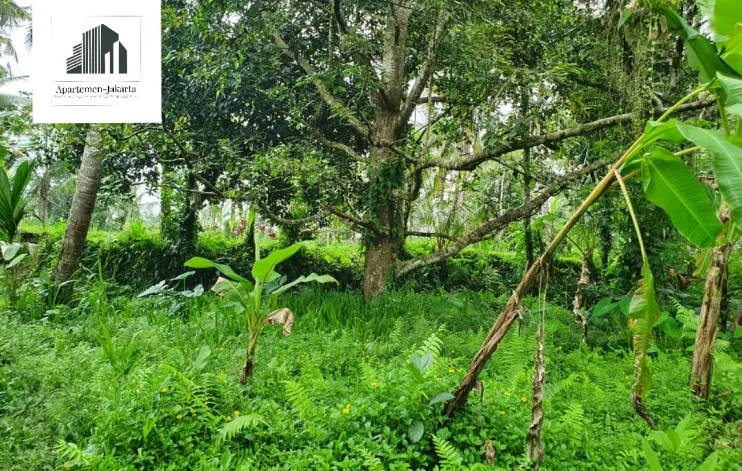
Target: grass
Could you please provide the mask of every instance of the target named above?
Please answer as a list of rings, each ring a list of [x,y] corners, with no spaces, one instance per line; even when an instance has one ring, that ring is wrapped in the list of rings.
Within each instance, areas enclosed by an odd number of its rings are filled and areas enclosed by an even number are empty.
[[[430,404],[433,399],[455,387],[504,300],[493,295],[465,292],[449,295],[396,292],[367,303],[354,294],[308,290],[284,300],[297,316],[293,335],[283,338],[280,327],[267,327],[258,349],[255,376],[245,388],[236,383],[246,344],[243,319],[223,311],[210,295],[189,301],[118,298],[100,280],[82,293],[75,308],[58,307],[32,322],[24,312],[5,311],[0,322],[0,469],[195,470],[366,470],[432,470],[444,462],[442,442],[462,459],[462,469],[483,467],[485,440],[492,440],[497,454],[494,469],[515,469],[523,463],[525,434],[530,420],[530,385],[533,363],[535,322],[526,311],[521,328],[510,333],[482,376],[484,390],[471,398],[467,411],[448,424],[440,421],[441,402]],[[545,470],[644,470],[647,466],[641,449],[649,430],[629,407],[632,367],[628,337],[596,332],[594,341],[604,348],[581,349],[580,333],[569,312],[552,305],[547,313],[547,382],[544,432]],[[714,397],[708,404],[696,401],[685,386],[690,357],[681,344],[660,341],[653,356],[654,386],[646,403],[662,429],[672,428],[689,413],[692,432],[680,451],[667,451],[652,440],[666,470],[695,469],[712,450],[720,452],[719,470],[741,470],[738,447],[742,446],[742,368],[734,352],[717,357]],[[414,352],[430,352],[434,361],[419,380],[410,370]],[[26,298],[25,307],[41,301]]]

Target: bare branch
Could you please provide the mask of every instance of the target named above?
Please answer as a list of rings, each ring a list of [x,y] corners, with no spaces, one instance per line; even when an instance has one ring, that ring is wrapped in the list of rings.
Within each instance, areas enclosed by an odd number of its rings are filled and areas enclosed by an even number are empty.
[[[281,51],[296,62],[310,78],[320,94],[323,100],[336,112],[353,126],[362,136],[367,137],[371,134],[367,125],[353,115],[351,111],[332,94],[324,83],[315,72],[314,69],[308,61],[299,55],[292,52],[288,46],[278,33],[273,34],[275,42]]]
[[[545,134],[541,136],[531,136],[511,142],[498,145],[474,154],[423,162],[417,167],[422,169],[436,167],[452,170],[472,170],[482,163],[508,153],[515,151],[561,141],[569,138],[586,134],[598,130],[630,122],[638,117],[633,112],[604,118],[572,128]],[[715,104],[714,99],[706,99],[681,105],[676,112],[691,111],[706,108]],[[669,108],[655,108],[648,116],[662,115]]]
[[[400,277],[416,269],[439,262],[458,253],[465,248],[484,239],[489,234],[505,227],[511,223],[525,218],[535,213],[549,198],[563,190],[568,185],[595,170],[613,161],[613,158],[607,158],[592,163],[566,176],[555,184],[545,189],[536,197],[519,207],[511,210],[497,217],[484,222],[474,230],[460,238],[444,249],[419,259],[405,261],[398,265],[395,276]]]

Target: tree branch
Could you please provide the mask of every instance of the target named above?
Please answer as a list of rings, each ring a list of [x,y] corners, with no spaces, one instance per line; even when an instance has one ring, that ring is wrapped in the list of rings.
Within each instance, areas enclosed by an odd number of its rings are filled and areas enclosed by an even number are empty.
[[[496,157],[515,151],[561,141],[569,138],[586,134],[598,130],[630,122],[638,117],[634,112],[604,118],[572,128],[549,133],[539,136],[531,136],[508,143],[504,143],[471,155],[427,161],[418,165],[419,169],[437,167],[452,170],[471,170],[486,161],[492,160]],[[710,98],[681,105],[675,112],[692,111],[715,105],[715,100]],[[648,115],[649,117],[661,115],[670,108],[655,108]]]
[[[331,93],[325,84],[317,75],[309,62],[299,55],[292,52],[289,47],[284,41],[279,34],[275,33],[273,35],[275,42],[281,51],[287,56],[293,59],[303,70],[307,74],[314,84],[323,100],[336,112],[347,121],[364,137],[368,137],[370,133],[369,127],[351,113],[352,112]]]
[[[519,207],[511,210],[497,217],[484,222],[474,230],[460,238],[444,249],[419,259],[406,261],[399,264],[396,271],[396,276],[400,277],[416,269],[439,262],[458,253],[465,248],[484,239],[489,234],[505,227],[511,223],[525,218],[535,213],[549,198],[558,193],[571,183],[599,168],[613,161],[613,157],[594,162],[564,177],[557,183],[545,189],[536,197]]]
[[[426,232],[410,231],[406,231],[405,234],[407,236],[423,237],[430,238],[441,238],[449,240],[454,240],[454,237],[447,234],[435,232]]]
[[[362,156],[349,146],[340,142],[330,140],[324,137],[324,135],[318,130],[305,121],[301,120],[302,124],[310,130],[317,140],[326,146],[332,148],[343,151],[345,153],[354,160],[365,163],[369,163],[369,159]]]
[[[333,14],[340,31],[343,35],[348,34],[348,26],[342,14],[340,3],[340,0],[333,0]]]
[[[348,221],[358,226],[369,230],[373,232],[377,235],[382,235],[381,229],[371,222],[365,221],[361,219],[346,213],[342,211],[337,208],[327,205],[321,205],[321,209],[322,209],[335,215],[341,219]]]
[[[262,213],[271,220],[280,225],[285,226],[295,226],[304,225],[315,221],[327,215],[326,210],[308,217],[295,219],[289,219],[283,218],[275,214],[262,202],[258,202],[257,205]]]
[[[451,19],[449,15],[445,13],[440,13],[442,17],[436,26],[436,28],[429,44],[427,59],[419,71],[414,83],[409,92],[401,112],[399,125],[404,126],[408,121],[418,103],[423,91],[433,72],[433,67],[441,41],[447,32]],[[431,89],[428,93],[432,93]]]

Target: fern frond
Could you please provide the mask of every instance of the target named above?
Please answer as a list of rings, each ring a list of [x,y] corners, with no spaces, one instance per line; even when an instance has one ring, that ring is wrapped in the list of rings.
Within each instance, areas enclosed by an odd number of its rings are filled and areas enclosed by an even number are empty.
[[[721,339],[717,339],[715,344],[715,348],[714,349],[716,354],[728,352],[731,346],[731,344],[729,341]]]
[[[433,435],[432,437],[437,455],[439,459],[442,470],[449,471],[460,470],[462,466],[462,458],[459,452],[449,443],[436,435]]]
[[[393,329],[389,336],[389,342],[392,344],[397,345],[401,343],[404,333],[405,321],[403,317],[398,317],[395,322]]]
[[[307,418],[312,408],[312,404],[308,393],[302,385],[294,381],[284,381],[287,398],[297,416],[303,419]]]
[[[434,361],[439,358],[442,350],[443,345],[443,341],[441,337],[445,332],[445,325],[442,325],[436,332],[432,334],[424,341],[422,346],[415,352],[419,354],[423,355],[430,353]]]
[[[250,428],[258,424],[266,424],[265,420],[260,416],[252,414],[235,417],[232,421],[228,422],[220,429],[219,433],[222,439],[229,440],[242,431],[248,428]]]
[[[61,456],[64,460],[69,462],[74,465],[84,465],[91,466],[91,461],[85,454],[75,443],[66,442],[60,439],[55,450],[57,454]]]
[[[386,471],[380,459],[376,457],[368,451],[364,449],[362,452],[364,459],[363,465],[367,468],[368,471]]]

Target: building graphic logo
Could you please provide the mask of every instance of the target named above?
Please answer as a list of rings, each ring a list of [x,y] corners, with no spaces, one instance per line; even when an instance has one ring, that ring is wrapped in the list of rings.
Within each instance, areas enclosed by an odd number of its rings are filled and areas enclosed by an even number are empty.
[[[73,55],[67,59],[67,74],[127,74],[128,65],[127,58],[127,50],[119,40],[119,34],[103,24],[102,24],[83,33],[82,42],[73,47]]]

